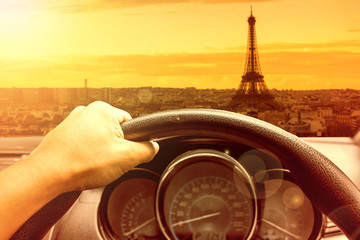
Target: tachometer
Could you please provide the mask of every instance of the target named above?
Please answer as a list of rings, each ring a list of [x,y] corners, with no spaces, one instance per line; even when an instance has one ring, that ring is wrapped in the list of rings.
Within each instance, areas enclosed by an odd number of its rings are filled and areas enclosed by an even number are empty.
[[[136,239],[147,240],[164,239],[159,228],[155,217],[154,202],[156,188],[159,176],[152,172],[142,169],[136,169],[130,171],[115,182],[109,185],[105,188],[99,208],[100,229],[101,229],[104,237],[110,239]]]
[[[156,211],[159,219],[159,223],[165,235],[170,239],[191,239],[196,240],[217,239],[221,240],[228,239],[247,239],[251,237],[254,231],[257,214],[256,198],[253,185],[250,177],[244,168],[228,155],[214,150],[196,150],[185,154],[174,160],[168,167],[161,178],[158,188],[156,200]]]
[[[154,199],[153,192],[146,191],[142,191],[129,200],[125,206],[121,215],[121,232],[123,237],[133,239],[142,239],[149,238],[147,239],[158,237],[159,233],[156,220],[154,215],[154,211],[153,207],[154,203]]]

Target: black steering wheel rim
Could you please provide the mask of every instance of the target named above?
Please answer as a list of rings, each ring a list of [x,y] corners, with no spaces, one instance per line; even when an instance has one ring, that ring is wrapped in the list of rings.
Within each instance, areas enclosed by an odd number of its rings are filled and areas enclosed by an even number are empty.
[[[200,136],[218,138],[232,141],[236,143],[248,144],[256,147],[260,146],[269,150],[280,158],[283,165],[289,169],[304,192],[313,203],[336,224],[340,227],[347,237],[354,239],[360,238],[360,191],[348,177],[334,164],[327,158],[301,139],[287,132],[268,123],[250,117],[227,111],[207,109],[181,109],[150,114],[123,123],[122,128],[126,139],[137,141],[156,139],[172,136]],[[25,234],[32,234],[26,222],[17,233],[27,229]],[[54,214],[44,210],[42,215]],[[51,201],[46,207],[51,210]],[[42,222],[41,217],[34,222]]]

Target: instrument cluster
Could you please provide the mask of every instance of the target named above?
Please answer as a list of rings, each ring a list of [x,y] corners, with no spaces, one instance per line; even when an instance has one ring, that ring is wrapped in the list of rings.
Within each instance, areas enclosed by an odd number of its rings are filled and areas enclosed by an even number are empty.
[[[221,240],[230,239],[247,239],[268,240],[285,239],[289,240],[306,239],[316,239],[320,238],[323,222],[322,214],[315,208],[293,179],[289,171],[284,168],[276,157],[268,151],[247,146],[235,146],[230,143],[219,140],[205,139],[190,140],[186,139],[160,141],[160,149],[164,148],[153,161],[130,171],[104,189],[98,212],[98,225],[104,239],[140,239],[144,240],[159,239]]]

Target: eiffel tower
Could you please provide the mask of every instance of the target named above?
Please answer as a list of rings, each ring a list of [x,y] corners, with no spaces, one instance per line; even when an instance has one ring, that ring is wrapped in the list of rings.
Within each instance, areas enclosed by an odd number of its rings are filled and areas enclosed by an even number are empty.
[[[255,25],[256,20],[252,13],[252,7],[251,9],[251,15],[248,19],[249,28],[248,33],[248,38],[246,58],[244,73],[240,84],[236,93],[232,98],[229,105],[229,109],[233,111],[239,111],[248,109],[260,111],[267,110],[275,109],[279,108],[278,104],[275,102],[274,97],[270,93],[264,80],[264,77],[261,72],[260,64],[258,55],[256,38]]]

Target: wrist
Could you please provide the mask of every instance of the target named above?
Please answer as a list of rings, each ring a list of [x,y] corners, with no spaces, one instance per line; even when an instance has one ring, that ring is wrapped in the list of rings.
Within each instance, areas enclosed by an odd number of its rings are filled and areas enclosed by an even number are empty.
[[[70,191],[68,183],[70,177],[66,176],[54,163],[56,161],[48,161],[51,159],[46,159],[51,157],[54,158],[54,156],[46,156],[45,154],[41,155],[36,154],[32,154],[26,159],[22,160],[19,164],[23,165],[24,168],[28,169],[28,174],[32,179],[29,180],[36,186],[40,189],[45,190],[44,194],[48,195],[49,200],[65,192]]]

